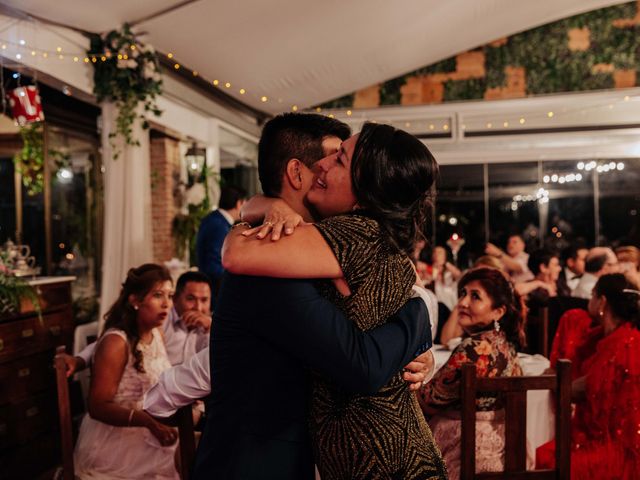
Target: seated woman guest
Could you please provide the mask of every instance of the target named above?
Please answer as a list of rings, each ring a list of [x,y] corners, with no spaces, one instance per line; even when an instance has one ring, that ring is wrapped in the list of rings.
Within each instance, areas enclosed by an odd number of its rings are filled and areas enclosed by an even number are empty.
[[[460,278],[461,274],[460,270],[447,260],[447,250],[443,247],[437,246],[433,248],[432,257],[432,276],[434,291],[439,302],[444,303],[451,312],[455,306],[457,300],[456,281]]]
[[[436,374],[432,380],[419,391],[418,398],[424,414],[428,418],[436,443],[440,448],[449,472],[449,479],[458,479],[460,474],[460,444],[461,432],[460,421],[462,364],[470,362],[475,363],[478,377],[518,376],[522,375],[516,352],[524,343],[524,308],[520,298],[504,275],[496,269],[480,268],[467,272],[459,281],[458,321],[464,332],[465,336],[446,363]],[[476,472],[504,470],[504,412],[497,397],[482,397],[477,399],[476,448]]]
[[[88,404],[88,415],[83,419],[75,451],[75,468],[77,478],[129,479],[138,478],[173,479],[179,478],[174,465],[177,431],[158,422],[142,409],[143,395],[158,379],[161,372],[171,367],[159,329],[168,316],[172,306],[172,284],[169,272],[163,267],[153,264],[146,264],[129,270],[118,298],[106,315],[105,330],[98,342],[95,353]]]
[[[572,396],[576,404],[575,414],[572,421],[571,479],[589,478],[626,480],[637,479],[640,471],[640,290],[622,274],[609,274],[601,277],[595,285],[588,307],[589,313],[579,310],[571,310],[561,318],[559,328],[555,338],[551,360],[553,365],[558,358],[569,358],[572,362],[573,383]],[[537,468],[551,468],[554,463],[554,441],[537,448]],[[597,326],[589,328],[592,320],[596,320]]]

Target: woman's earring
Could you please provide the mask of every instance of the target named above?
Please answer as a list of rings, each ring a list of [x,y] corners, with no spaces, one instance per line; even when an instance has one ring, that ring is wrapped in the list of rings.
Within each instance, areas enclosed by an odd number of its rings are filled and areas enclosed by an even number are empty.
[[[494,330],[497,332],[501,331],[500,330],[500,325],[498,320],[494,320]]]
[[[599,317],[603,317],[604,316],[604,312],[602,311],[603,310],[599,311]]]
[[[134,310],[138,310],[139,308],[139,306],[137,305],[133,305]]]

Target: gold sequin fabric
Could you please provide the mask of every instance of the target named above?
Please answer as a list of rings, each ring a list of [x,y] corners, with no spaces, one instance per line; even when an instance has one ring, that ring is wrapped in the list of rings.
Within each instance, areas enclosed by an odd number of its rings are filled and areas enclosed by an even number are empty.
[[[347,393],[316,375],[314,382],[311,412],[311,429],[316,460],[323,480],[383,479],[447,479],[446,469],[440,453],[434,442],[431,432],[420,410],[414,393],[410,391],[399,372],[378,393],[368,396]],[[397,252],[384,238],[376,221],[357,213],[329,218],[316,226],[335,253],[351,292],[351,296],[343,297],[330,282],[320,282],[320,292],[333,302],[363,331],[380,326],[410,298],[411,286],[415,283],[415,273],[407,256]]]

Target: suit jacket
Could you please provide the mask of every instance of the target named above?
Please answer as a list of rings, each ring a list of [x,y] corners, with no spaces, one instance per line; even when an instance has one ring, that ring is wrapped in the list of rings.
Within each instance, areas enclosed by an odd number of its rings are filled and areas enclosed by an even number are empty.
[[[231,226],[226,218],[221,214],[219,210],[215,210],[203,218],[198,231],[196,241],[196,253],[198,269],[206,274],[210,279],[212,286],[212,305],[215,304],[214,300],[218,291],[220,280],[224,271],[221,260],[221,251],[226,235],[229,233]]]
[[[302,480],[314,478],[314,466],[307,423],[309,392],[308,367],[333,380],[343,389],[354,392],[371,394],[378,390],[418,353],[430,348],[431,338],[428,315],[424,302],[413,298],[389,323],[369,332],[362,332],[331,303],[319,295],[311,281],[241,276],[225,273],[218,301],[218,310],[212,326],[210,349],[212,392],[209,398],[207,422],[198,449],[193,475],[193,479]]]

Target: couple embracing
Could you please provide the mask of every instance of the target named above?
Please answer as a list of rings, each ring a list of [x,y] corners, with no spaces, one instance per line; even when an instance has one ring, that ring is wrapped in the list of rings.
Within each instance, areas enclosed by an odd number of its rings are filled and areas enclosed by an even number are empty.
[[[313,479],[313,462],[317,463],[322,479],[446,479],[445,466],[413,393],[415,377],[401,369],[431,344],[427,311],[421,300],[411,299],[416,274],[409,257],[427,221],[433,184],[439,167],[428,149],[415,137],[387,125],[365,124],[361,132],[350,137],[347,125],[320,115],[284,114],[265,124],[259,147],[259,177],[267,197],[257,197],[244,208],[243,217],[263,224],[256,230],[242,224],[233,229],[224,243],[223,264],[227,271],[223,279],[211,335],[211,365],[212,393],[208,403],[209,415],[196,460],[194,478],[253,479]]]

